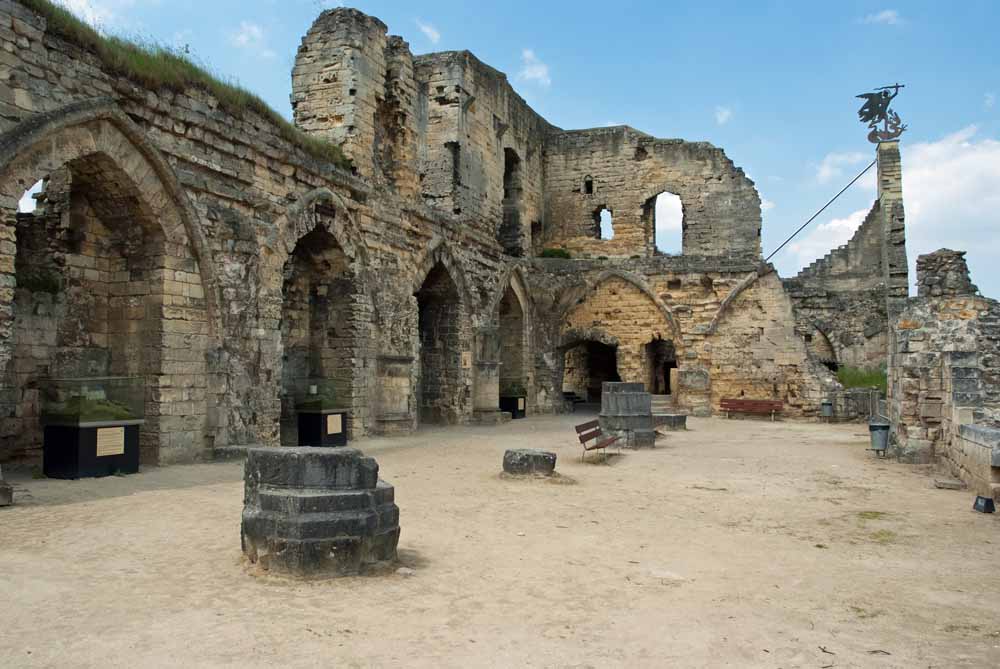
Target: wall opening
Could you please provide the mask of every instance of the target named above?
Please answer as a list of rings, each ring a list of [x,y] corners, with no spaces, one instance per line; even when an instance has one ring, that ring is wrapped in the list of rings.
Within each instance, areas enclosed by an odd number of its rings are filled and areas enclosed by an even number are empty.
[[[645,346],[647,369],[647,388],[650,393],[656,395],[670,395],[673,391],[670,371],[677,368],[676,350],[672,340],[665,340],[657,336]]]
[[[356,284],[350,271],[348,258],[331,233],[320,223],[310,232],[300,238],[283,268],[281,337],[283,350],[282,373],[281,440],[284,445],[296,445],[298,439],[295,399],[307,386],[318,385],[328,401],[350,408],[353,398],[353,368],[352,363],[355,334],[352,328],[352,297],[356,292]],[[317,207],[316,216],[326,216]]]
[[[47,379],[84,379],[85,401],[97,402],[100,410],[117,411],[130,399],[115,397],[116,385],[98,380],[103,377],[143,377],[146,408],[146,422],[140,430],[140,458],[143,463],[158,462],[160,439],[155,377],[163,370],[162,329],[164,235],[140,192],[118,164],[105,154],[93,154],[72,160],[34,184],[21,198],[14,219],[16,243],[14,266],[16,285],[13,298],[12,356],[7,384],[14,389],[14,425],[10,425],[5,451],[31,462],[40,458],[43,434],[39,416],[44,402],[41,390]]]
[[[420,423],[443,424],[457,423],[461,415],[461,396],[462,388],[459,320],[461,313],[460,296],[456,285],[443,264],[437,262],[416,294],[418,306],[419,352],[420,363],[417,396]]]
[[[501,396],[520,396],[526,394],[526,381],[524,356],[526,335],[525,326],[525,316],[519,299],[511,286],[507,287],[499,306],[500,368],[499,390]]]
[[[817,328],[813,327],[812,330],[803,335],[806,346],[811,356],[833,372],[837,372],[839,368],[839,362],[837,358],[836,352],[831,341],[827,335]]]
[[[592,177],[588,175],[584,179],[582,189],[582,193],[588,195],[594,194],[594,182]]]
[[[595,210],[593,215],[594,229],[594,235],[596,239],[605,240],[610,240],[614,238],[613,213],[608,207],[602,206]]]
[[[502,220],[498,235],[498,241],[506,254],[517,257],[522,256],[524,252],[523,243],[523,232],[521,228],[522,172],[520,157],[513,149],[505,148],[504,153],[505,164],[503,182]]]
[[[564,356],[563,393],[572,393],[589,402],[600,402],[603,382],[620,382],[617,361],[617,348],[596,341],[585,341],[566,350]]]
[[[643,227],[648,239],[653,241],[654,254],[659,255],[680,255],[683,251],[683,235],[684,221],[683,206],[678,195],[667,192],[663,192],[644,203],[642,211]]]

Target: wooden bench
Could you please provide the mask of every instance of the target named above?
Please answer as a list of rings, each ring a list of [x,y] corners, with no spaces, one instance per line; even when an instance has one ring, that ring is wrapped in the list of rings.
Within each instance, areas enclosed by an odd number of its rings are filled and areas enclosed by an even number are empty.
[[[774,421],[775,415],[781,412],[783,405],[782,401],[766,400],[740,399],[722,399],[720,405],[721,410],[726,411],[726,417],[729,418],[731,413],[744,413],[762,415],[770,415],[772,421]]]
[[[599,421],[593,420],[575,427],[580,442],[583,448],[583,452],[581,457],[581,461],[585,461],[585,457],[588,452],[596,450],[604,450],[605,459],[607,457],[606,448],[619,442],[620,437],[608,437],[604,435],[600,427]]]

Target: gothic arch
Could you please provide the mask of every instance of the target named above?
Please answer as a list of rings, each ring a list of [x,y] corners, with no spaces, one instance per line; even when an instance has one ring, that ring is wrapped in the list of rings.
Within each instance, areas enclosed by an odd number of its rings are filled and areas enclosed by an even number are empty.
[[[769,265],[762,265],[757,270],[748,275],[736,285],[722,301],[718,311],[709,325],[705,335],[710,336],[715,334],[724,317],[728,312],[732,304],[736,301],[739,296],[755,283],[758,279],[767,274],[772,272],[773,268]]]
[[[647,282],[638,275],[624,270],[610,269],[601,272],[593,278],[586,280],[584,284],[572,288],[561,298],[558,307],[562,320],[584,298],[599,287],[606,280],[616,278],[629,283],[650,299],[662,315],[670,330],[673,339],[679,346],[683,344],[683,336],[678,322],[672,310],[660,297],[655,294]]]
[[[321,187],[308,192],[292,205],[285,214],[278,219],[275,224],[283,241],[282,247],[286,255],[291,253],[300,239],[314,230],[317,224],[330,233],[340,246],[348,258],[355,262],[366,264],[368,259],[368,249],[357,226],[356,220],[343,197],[327,188]],[[333,217],[315,217],[315,207],[321,204],[327,204],[337,212]]]
[[[464,273],[461,266],[450,248],[441,237],[435,236],[431,241],[418,267],[412,287],[411,293],[416,294],[421,288],[434,267],[440,263],[446,270],[451,279],[457,287],[460,299],[464,305],[468,305],[470,294]]]
[[[106,155],[132,182],[140,194],[152,220],[158,221],[166,241],[189,249],[197,263],[205,299],[211,335],[217,340],[221,333],[219,287],[208,243],[198,223],[199,219],[176,175],[157,147],[148,141],[143,131],[111,99],[101,99],[71,104],[57,110],[32,117],[0,136],[0,194],[5,208],[16,209],[16,202],[21,193],[42,178],[70,162],[95,155]]]

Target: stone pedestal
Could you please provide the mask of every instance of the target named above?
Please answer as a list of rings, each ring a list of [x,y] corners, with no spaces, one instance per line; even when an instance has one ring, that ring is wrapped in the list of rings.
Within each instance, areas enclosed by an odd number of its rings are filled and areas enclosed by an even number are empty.
[[[267,571],[300,577],[320,578],[353,575],[395,560],[399,534],[398,513],[392,485],[378,479],[378,463],[356,449],[344,447],[337,448],[294,447],[248,449],[245,467],[245,496],[241,530],[242,548],[250,562]]]
[[[549,476],[554,473],[557,457],[555,453],[534,449],[512,449],[505,452],[503,460],[503,471],[509,474],[522,475],[536,474]]]
[[[602,388],[602,404],[599,419],[602,431],[611,436],[621,437],[621,445],[626,448],[636,448],[653,447],[655,440],[652,412],[651,395],[644,391],[644,385],[640,383],[623,383],[605,382]]]

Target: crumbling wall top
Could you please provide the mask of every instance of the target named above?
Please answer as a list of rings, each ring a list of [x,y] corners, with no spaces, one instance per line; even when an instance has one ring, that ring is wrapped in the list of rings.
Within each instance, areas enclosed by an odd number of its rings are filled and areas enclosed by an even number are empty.
[[[965,258],[966,252],[947,249],[941,249],[935,252],[918,257],[917,262],[918,297],[951,297],[973,295],[978,294],[978,289],[971,281],[970,275]]]

